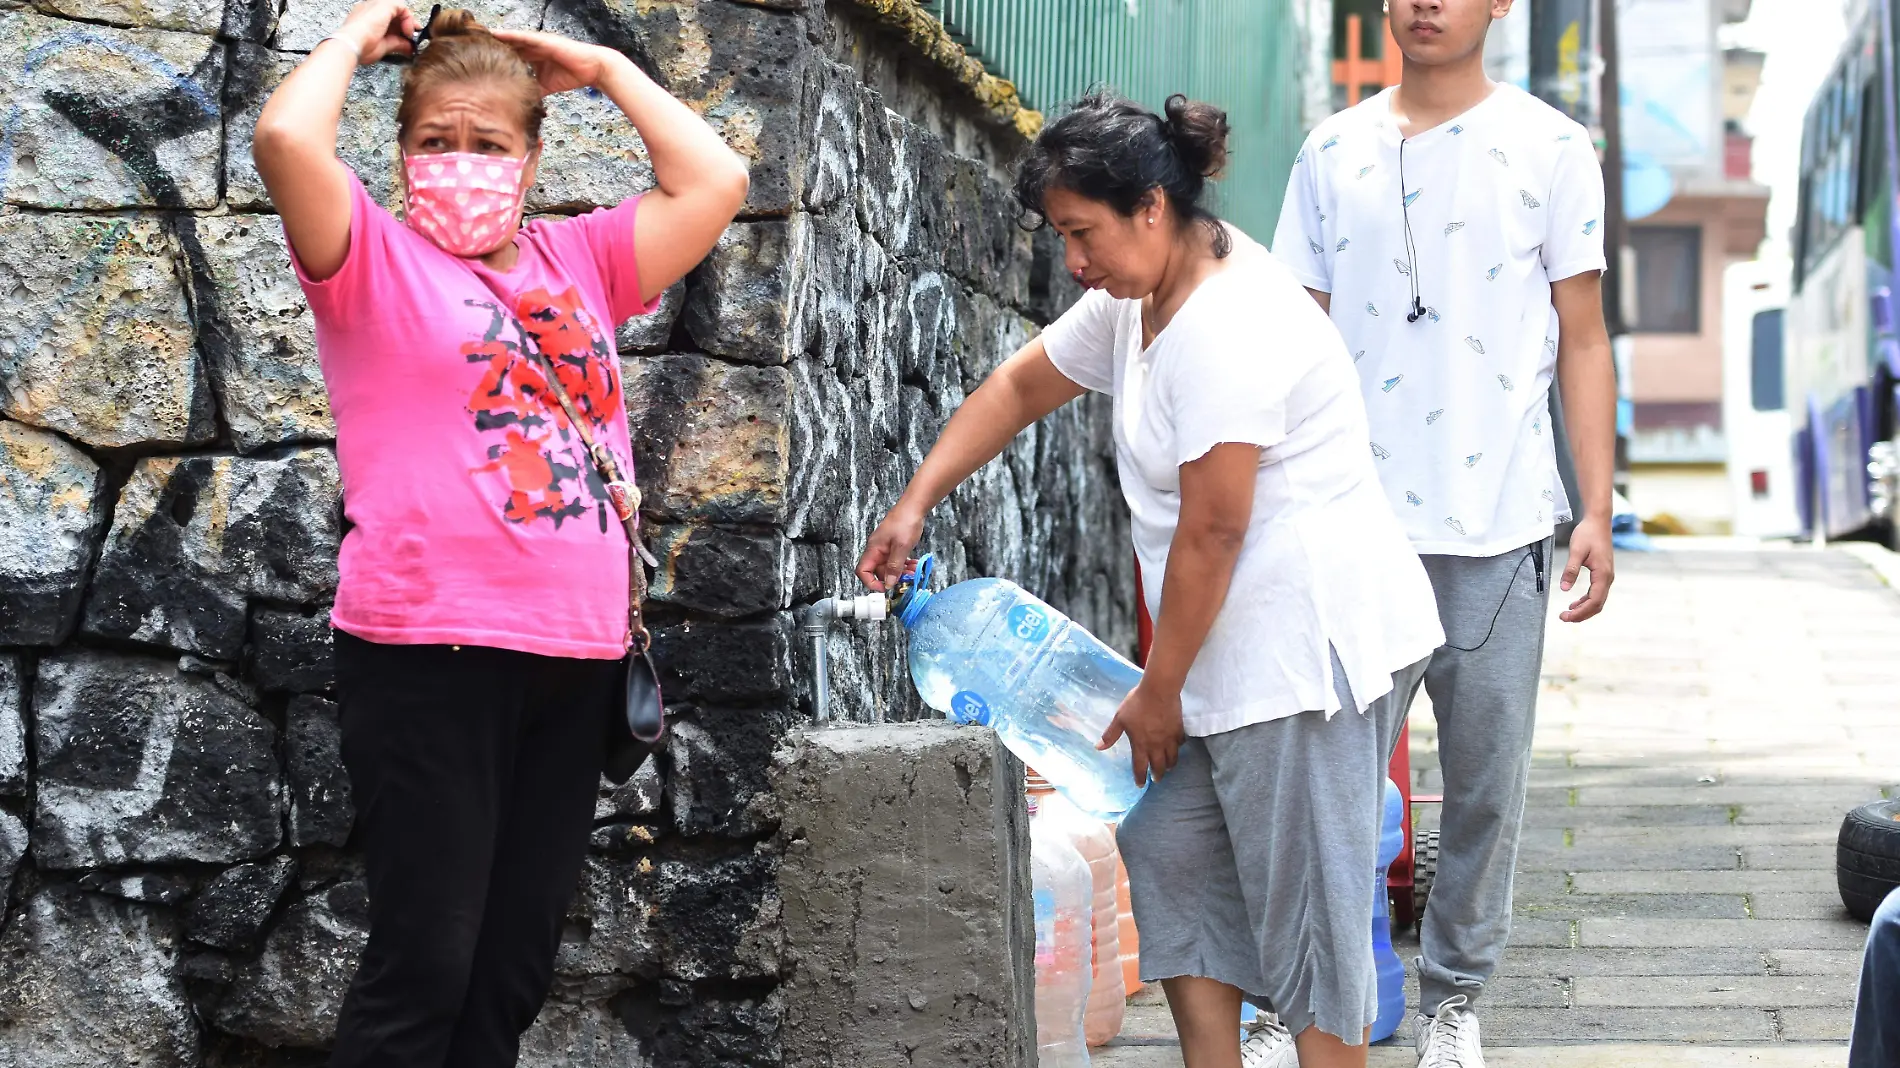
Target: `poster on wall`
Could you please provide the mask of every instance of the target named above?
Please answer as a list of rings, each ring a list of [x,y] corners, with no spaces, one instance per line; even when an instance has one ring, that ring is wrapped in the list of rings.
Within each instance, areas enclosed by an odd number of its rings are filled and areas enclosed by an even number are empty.
[[[1622,132],[1626,154],[1674,169],[1719,169],[1721,162],[1716,134],[1715,97],[1715,47],[1710,0],[1618,0]]]
[[[1596,124],[1600,67],[1595,54],[1595,5],[1592,0],[1538,0],[1534,8],[1529,4],[1522,5],[1529,13],[1529,71],[1537,73],[1530,78],[1533,94],[1587,127]]]

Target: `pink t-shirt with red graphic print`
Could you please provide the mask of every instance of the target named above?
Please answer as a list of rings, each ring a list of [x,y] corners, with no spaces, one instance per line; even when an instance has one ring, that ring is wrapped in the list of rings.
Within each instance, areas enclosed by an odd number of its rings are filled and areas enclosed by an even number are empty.
[[[362,639],[389,644],[472,644],[554,656],[607,659],[623,656],[628,643],[627,540],[606,492],[532,353],[538,350],[553,366],[592,432],[630,473],[631,448],[613,339],[616,323],[653,309],[641,296],[633,239],[637,198],[584,216],[531,222],[518,233],[518,263],[506,273],[445,252],[379,207],[352,173],[351,240],[346,260],[334,276],[318,283],[296,266],[314,315],[319,356],[335,421],[346,516],[353,525],[341,547],[334,625]]]

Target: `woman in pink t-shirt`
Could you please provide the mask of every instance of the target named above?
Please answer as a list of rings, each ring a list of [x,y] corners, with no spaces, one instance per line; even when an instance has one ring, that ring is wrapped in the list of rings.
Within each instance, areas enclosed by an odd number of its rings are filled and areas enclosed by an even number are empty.
[[[747,196],[747,169],[704,122],[616,51],[544,33],[487,31],[465,10],[440,11],[426,28],[399,0],[367,0],[288,77],[261,112],[253,157],[279,212],[315,319],[318,350],[336,421],[347,518],[334,616],[344,758],[352,784],[369,883],[370,941],[342,1011],[332,1066],[510,1066],[548,991],[563,913],[579,877],[629,641],[627,536],[582,441],[590,437],[633,469],[613,336],[618,322],[644,312],[709,251]],[[645,196],[579,217],[521,223],[522,202],[540,161],[544,95],[592,88],[615,102],[640,133],[659,187]],[[380,207],[335,153],[339,118],[354,70],[389,55],[410,55],[397,120],[407,205],[401,222]],[[551,367],[585,426],[572,425],[543,371]]]

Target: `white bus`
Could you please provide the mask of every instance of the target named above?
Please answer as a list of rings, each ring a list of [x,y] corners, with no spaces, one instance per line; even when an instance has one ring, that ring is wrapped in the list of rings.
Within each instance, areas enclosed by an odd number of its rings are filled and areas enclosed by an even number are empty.
[[[1900,466],[1894,462],[1900,419],[1900,336],[1896,324],[1895,201],[1900,196],[1894,123],[1893,0],[1868,2],[1833,70],[1810,106],[1804,127],[1791,295],[1785,321],[1786,402],[1791,416],[1796,467],[1796,502],[1806,530],[1823,537],[1874,536],[1893,545],[1900,542],[1893,506],[1900,489]]]

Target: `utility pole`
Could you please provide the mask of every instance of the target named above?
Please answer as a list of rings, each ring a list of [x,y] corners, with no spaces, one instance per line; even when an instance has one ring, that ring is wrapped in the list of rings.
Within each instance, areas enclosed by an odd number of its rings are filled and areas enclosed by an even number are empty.
[[[1621,251],[1626,243],[1626,222],[1623,207],[1622,175],[1624,170],[1618,83],[1617,16],[1615,0],[1603,0],[1600,15],[1600,36],[1603,52],[1601,84],[1601,106],[1602,128],[1605,144],[1602,165],[1605,183],[1605,211],[1604,232],[1607,266],[1603,288],[1603,305],[1608,332],[1613,338],[1626,333],[1621,298]]]
[[[1629,444],[1625,413],[1629,408],[1630,373],[1633,344],[1623,306],[1625,255],[1627,244],[1627,222],[1624,209],[1623,177],[1625,172],[1621,130],[1617,0],[1600,0],[1599,30],[1603,59],[1600,94],[1604,148],[1605,210],[1604,233],[1607,269],[1603,281],[1603,304],[1617,378],[1617,419],[1613,483],[1618,491],[1627,495],[1629,475]]]

